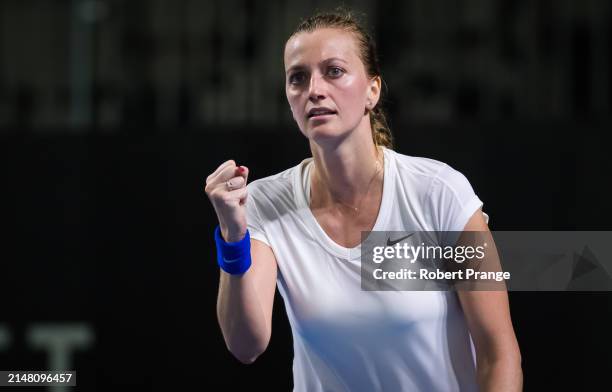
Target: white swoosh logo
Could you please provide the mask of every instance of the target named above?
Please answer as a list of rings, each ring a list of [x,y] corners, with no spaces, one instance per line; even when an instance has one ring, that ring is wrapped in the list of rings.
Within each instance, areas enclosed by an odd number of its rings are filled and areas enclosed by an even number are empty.
[[[231,259],[229,260],[225,258],[223,258],[224,262],[228,263],[232,263],[236,262],[240,260],[240,258]]]

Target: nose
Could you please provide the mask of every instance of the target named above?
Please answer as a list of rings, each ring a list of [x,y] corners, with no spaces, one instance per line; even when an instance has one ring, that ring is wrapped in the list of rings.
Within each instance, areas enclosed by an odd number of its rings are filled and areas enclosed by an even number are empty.
[[[309,100],[313,102],[320,100],[325,98],[325,82],[321,75],[317,75],[313,74],[310,79],[309,92]]]

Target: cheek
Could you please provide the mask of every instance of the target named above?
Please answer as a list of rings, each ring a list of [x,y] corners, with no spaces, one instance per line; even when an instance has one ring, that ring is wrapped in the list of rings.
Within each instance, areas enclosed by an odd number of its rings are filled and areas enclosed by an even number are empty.
[[[342,105],[341,109],[346,109],[343,111],[357,115],[361,115],[364,108],[365,108],[366,96],[366,85],[357,77],[352,76],[350,77],[346,77],[338,86],[337,93],[340,100],[339,104]]]
[[[296,122],[300,123],[303,116],[303,106],[300,102],[300,95],[286,90],[286,95],[293,117]]]
[[[286,90],[286,94],[287,100],[290,106],[292,111],[293,111],[297,110],[297,106],[299,99],[299,95],[289,90]]]

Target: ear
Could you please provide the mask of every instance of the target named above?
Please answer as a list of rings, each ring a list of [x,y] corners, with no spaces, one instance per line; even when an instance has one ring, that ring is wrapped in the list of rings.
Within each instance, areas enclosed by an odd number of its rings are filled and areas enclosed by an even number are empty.
[[[381,88],[381,76],[376,76],[370,79],[367,91],[366,108],[370,110],[374,108],[377,104],[380,98]]]

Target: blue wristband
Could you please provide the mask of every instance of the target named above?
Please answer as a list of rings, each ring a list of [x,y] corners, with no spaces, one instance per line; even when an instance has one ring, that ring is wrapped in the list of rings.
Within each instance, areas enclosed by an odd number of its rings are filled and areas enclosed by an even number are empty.
[[[250,242],[250,237],[248,229],[244,238],[240,241],[227,243],[222,237],[219,225],[216,228],[214,233],[217,251],[217,260],[219,267],[229,274],[242,274],[248,270],[251,265]]]

